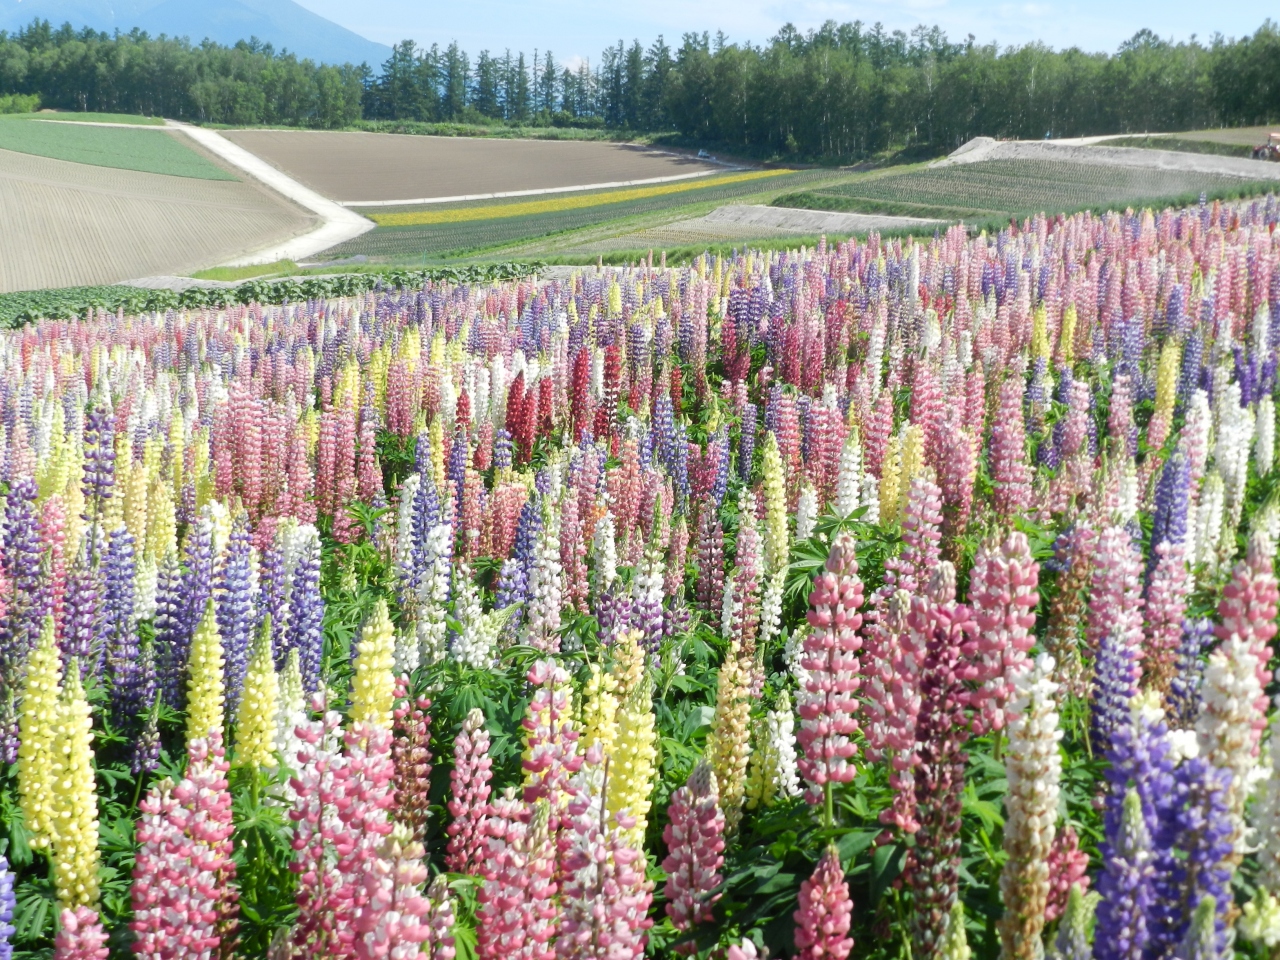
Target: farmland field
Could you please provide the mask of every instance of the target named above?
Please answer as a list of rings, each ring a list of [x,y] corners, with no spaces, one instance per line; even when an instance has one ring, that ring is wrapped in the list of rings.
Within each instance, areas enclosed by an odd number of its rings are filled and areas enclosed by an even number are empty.
[[[43,121],[61,121],[77,123],[108,123],[147,126],[163,126],[165,122],[164,118],[142,116],[134,114],[128,114],[93,112],[43,111],[37,113],[4,115],[3,119],[35,119]]]
[[[362,254],[382,261],[434,257],[500,247],[615,221],[620,222],[619,232],[625,232],[628,219],[694,205],[721,203],[770,191],[774,194],[831,178],[831,171],[750,171],[646,187],[497,202],[444,204],[413,209],[357,208],[368,216],[388,219],[392,225],[380,226],[375,230],[325,252],[324,257],[339,258]],[[423,221],[394,225],[402,220]]]
[[[4,214],[0,235],[0,291],[114,282],[151,275],[193,271],[307,231],[314,218],[255,183],[237,181],[229,177],[209,178],[165,175],[65,161],[0,149],[0,210]]]
[[[971,221],[1042,212],[1056,213],[1088,208],[1101,209],[1195,197],[1203,192],[1211,196],[1242,196],[1274,189],[1274,183],[1251,183],[1238,177],[1171,170],[1125,167],[1051,160],[994,160],[918,169],[907,172],[860,179],[780,198],[775,205],[827,210],[960,219]]]
[[[0,117],[0,149],[14,151],[83,164],[206,180],[236,180],[235,176],[192,148],[181,134],[167,130],[129,129]]]
[[[262,130],[227,130],[223,135],[329,199],[352,204],[541,190],[707,173],[723,169],[691,158],[635,146],[615,143],[458,138],[366,133]]]

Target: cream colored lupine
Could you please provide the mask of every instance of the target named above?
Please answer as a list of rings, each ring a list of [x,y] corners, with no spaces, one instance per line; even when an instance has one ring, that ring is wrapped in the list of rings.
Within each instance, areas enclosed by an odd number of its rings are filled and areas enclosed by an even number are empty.
[[[1205,479],[1199,500],[1195,521],[1195,559],[1197,563],[1205,564],[1211,576],[1218,563],[1218,550],[1222,541],[1225,493],[1223,478],[1215,469]]]
[[[900,437],[896,434],[889,438],[886,450],[882,462],[878,491],[878,508],[877,515],[880,523],[885,524],[896,521],[899,515],[900,497],[902,482],[902,447]]]
[[[217,624],[214,603],[209,600],[193,636],[188,661],[188,679],[187,742],[208,737],[213,733],[224,734],[225,681],[224,676],[224,652]]]
[[[297,734],[297,728],[308,720],[306,696],[300,668],[300,655],[296,647],[289,652],[278,679],[279,691],[275,721],[275,749],[287,769],[296,770],[298,766],[298,751],[304,746]]]
[[[80,679],[78,665],[73,661],[65,677],[58,704],[57,737],[54,744],[55,760],[53,771],[54,816],[51,847],[58,904],[64,907],[91,906],[98,902],[99,831],[97,798],[92,746],[92,718]]]
[[[720,804],[726,820],[726,830],[733,832],[742,818],[742,807],[745,796],[746,775],[750,753],[749,726],[751,705],[750,688],[750,665],[743,663],[736,640],[731,646],[719,671],[716,709],[706,747],[706,756],[720,786]]]
[[[369,723],[382,729],[390,729],[395,695],[394,664],[394,631],[385,599],[379,599],[364,626],[357,648],[357,657],[352,689],[350,717],[352,721]]]
[[[235,734],[235,766],[276,767],[275,745],[280,704],[280,685],[274,666],[271,639],[270,617],[267,617],[254,639],[246,672],[243,691],[238,710]]]
[[[762,596],[759,632],[757,639],[758,649],[762,649],[773,640],[780,630],[783,595],[788,568],[784,565],[766,579]]]
[[[625,832],[628,844],[638,849],[643,845],[657,760],[656,719],[653,712],[651,682],[645,667],[645,655],[640,643],[643,634],[631,629],[615,645],[614,675],[617,696],[616,735],[612,749],[606,754],[610,760],[607,805],[610,815],[622,812],[636,820],[635,826]]]
[[[965,914],[963,902],[957,899],[952,908],[948,920],[947,929],[940,946],[940,960],[971,960],[972,951],[968,944],[965,926]]]
[[[20,717],[20,743],[17,768],[19,798],[31,849],[46,849],[52,837],[55,802],[53,784],[59,704],[62,670],[52,617],[46,617],[39,640],[28,660]]]
[[[786,567],[789,555],[789,535],[787,509],[786,477],[775,434],[768,430],[765,437],[762,455],[762,492],[764,505],[763,542],[763,572],[766,576]]]
[[[1051,679],[1055,665],[1051,656],[1040,654],[1031,670],[1021,672],[1015,679],[1014,698],[1009,707],[1006,810],[1003,846],[1008,858],[1001,873],[1000,886],[1005,913],[998,925],[1001,938],[1001,957],[1008,960],[1040,960],[1043,954],[1041,937],[1050,882],[1048,860],[1055,834],[1061,772],[1059,717],[1055,701],[1058,686]]]
[[[785,689],[779,696],[775,707],[767,713],[763,726],[758,726],[756,746],[750,757],[746,789],[746,809],[754,809],[759,806],[771,807],[780,799],[800,796],[794,728],[794,716],[789,695]]]

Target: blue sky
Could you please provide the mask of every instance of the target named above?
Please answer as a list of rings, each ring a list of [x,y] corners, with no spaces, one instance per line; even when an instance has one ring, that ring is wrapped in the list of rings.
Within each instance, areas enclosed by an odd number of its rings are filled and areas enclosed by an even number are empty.
[[[724,30],[731,40],[763,42],[788,20],[805,30],[828,19],[882,22],[887,28],[908,30],[918,24],[939,25],[955,39],[972,33],[980,40],[1014,45],[1041,38],[1055,47],[1077,45],[1086,49],[1111,51],[1140,28],[1149,27],[1163,36],[1184,39],[1193,34],[1206,38],[1218,31],[1230,37],[1254,32],[1267,16],[1277,17],[1276,5],[1253,0],[1231,3],[1207,3],[1202,0],[959,0],[607,0],[453,0],[299,0],[304,6],[378,42],[392,43],[407,36],[423,43],[458,41],[466,50],[553,50],[558,60],[575,62],[582,57],[598,58],[602,48],[620,38],[648,43],[660,33],[674,46],[683,32]]]

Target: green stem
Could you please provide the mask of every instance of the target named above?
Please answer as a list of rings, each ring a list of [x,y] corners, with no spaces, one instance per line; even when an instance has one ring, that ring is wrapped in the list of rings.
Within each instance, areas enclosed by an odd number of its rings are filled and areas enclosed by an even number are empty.
[[[829,830],[834,827],[834,802],[832,785],[829,780],[824,786],[825,805],[824,810],[824,826]]]

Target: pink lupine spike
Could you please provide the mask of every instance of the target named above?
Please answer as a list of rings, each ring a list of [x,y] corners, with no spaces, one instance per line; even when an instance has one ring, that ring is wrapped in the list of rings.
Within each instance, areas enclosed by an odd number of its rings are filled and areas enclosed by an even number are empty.
[[[483,713],[477,708],[472,709],[455,739],[454,766],[450,776],[451,795],[446,807],[453,819],[446,831],[449,837],[446,861],[449,870],[456,873],[477,873],[483,866],[483,841],[482,828],[489,802],[492,759],[489,755],[490,739]]]
[[[839,855],[834,846],[829,846],[820,860],[812,876],[802,883],[799,894],[799,904],[793,916],[795,924],[796,957],[800,960],[846,960],[854,943],[848,935],[851,926],[852,902]]]
[[[97,911],[84,906],[73,909],[63,908],[60,918],[60,929],[56,936],[53,956],[54,960],[104,960],[108,957],[107,936]]]
[[[723,863],[725,819],[720,807],[715,777],[707,763],[701,761],[691,774],[686,784],[673,793],[669,810],[669,823],[664,829],[663,840],[669,852],[662,865],[668,877],[664,893],[667,900],[666,912],[678,932],[687,933],[696,926],[713,921],[712,907],[718,898],[713,892],[721,883],[719,871]],[[696,945],[689,943],[676,948],[681,953],[696,953]]]

